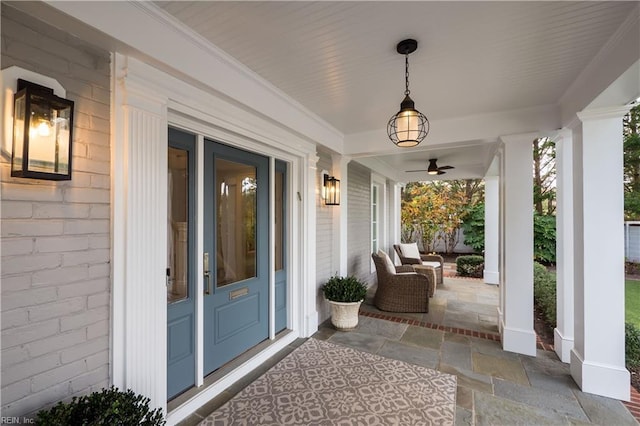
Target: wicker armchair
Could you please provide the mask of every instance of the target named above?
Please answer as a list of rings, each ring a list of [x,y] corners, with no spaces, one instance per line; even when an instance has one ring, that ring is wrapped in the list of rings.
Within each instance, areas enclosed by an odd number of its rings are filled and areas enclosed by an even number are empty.
[[[404,265],[409,265],[420,264],[434,267],[436,274],[436,285],[442,285],[443,279],[444,260],[442,256],[433,254],[434,255],[430,255],[420,254],[420,259],[416,258],[408,257],[404,257],[401,249],[400,245],[396,244],[395,243],[394,248],[403,266]]]
[[[429,293],[435,284],[430,276],[414,273],[412,266],[394,266],[386,253],[373,253],[372,257],[376,267],[378,282],[376,293],[374,299],[374,305],[379,309],[383,311],[398,312],[428,312],[429,308]],[[392,266],[394,270],[390,269]]]

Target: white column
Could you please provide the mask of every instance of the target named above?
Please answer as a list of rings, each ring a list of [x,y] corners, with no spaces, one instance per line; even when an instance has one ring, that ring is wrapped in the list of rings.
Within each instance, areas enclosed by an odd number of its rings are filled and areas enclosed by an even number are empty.
[[[623,143],[622,118],[629,107],[612,108],[583,111],[577,115],[582,124],[574,136],[574,203],[575,291],[574,295],[575,340],[571,355],[571,374],[583,391],[622,400],[630,400],[629,373],[625,368],[625,333],[624,329],[625,299],[623,209]]]
[[[504,143],[504,174],[501,178],[504,194],[504,280],[503,284],[504,305],[502,331],[503,350],[534,356],[536,355],[536,335],[533,328],[533,178],[532,174],[533,154],[533,141],[538,135],[537,134],[514,135],[501,138]]]
[[[300,300],[300,306],[302,306],[303,324],[301,332],[301,337],[309,337],[317,331],[319,322],[318,313],[316,307],[316,298],[318,294],[316,286],[316,193],[317,163],[319,158],[315,153],[307,155],[303,175],[303,194],[298,193],[298,198],[302,201],[303,221],[301,225],[301,235],[304,236],[302,245],[303,255],[301,256],[304,281],[301,287]]]
[[[397,255],[393,249],[393,244],[401,244],[401,198],[402,184],[393,181],[389,181],[389,190],[390,194],[389,207],[389,246],[391,253],[391,259],[396,259]],[[399,258],[397,262],[393,262],[399,264]]]
[[[157,95],[155,90],[133,76],[120,77],[126,64],[123,57],[116,55],[114,63],[116,80],[114,98],[114,127],[112,161],[113,173],[113,287],[112,298],[113,384],[123,389],[129,388],[150,398],[152,407],[160,407],[166,412],[166,351],[166,296],[165,275],[166,267],[167,187],[167,100]]]
[[[557,188],[556,213],[556,260],[557,264],[556,277],[556,295],[557,305],[556,321],[557,325],[554,331],[554,348],[559,358],[567,364],[570,360],[570,352],[574,344],[574,238],[573,228],[574,224],[573,193],[573,145],[572,132],[569,128],[559,133],[555,140],[556,146],[556,166]]]
[[[499,176],[487,176],[485,179],[485,216],[484,239],[484,270],[483,272],[484,282],[488,284],[499,284],[499,212],[500,208],[499,199]]]
[[[347,253],[348,231],[348,165],[352,158],[333,153],[332,158],[333,168],[332,175],[340,180],[340,206],[336,206],[332,207],[333,219],[333,247],[332,262],[334,269],[340,276],[344,276],[348,275],[347,263],[348,257]]]

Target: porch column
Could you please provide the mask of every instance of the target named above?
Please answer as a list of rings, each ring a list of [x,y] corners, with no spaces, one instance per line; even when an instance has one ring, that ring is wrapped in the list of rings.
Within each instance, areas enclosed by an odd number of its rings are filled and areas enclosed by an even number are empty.
[[[121,72],[126,68],[126,58],[116,54],[115,59],[114,127],[112,161],[113,232],[112,346],[113,384],[122,389],[128,388],[150,398],[152,408],[162,408],[166,413],[167,381],[166,307],[167,187],[167,100],[135,76]]]
[[[499,210],[500,206],[499,201],[499,176],[487,176],[485,179],[485,217],[484,240],[484,269],[483,274],[484,282],[488,284],[499,284]]]
[[[304,180],[302,187],[303,194],[297,193],[298,198],[302,203],[302,210],[304,217],[301,228],[303,238],[302,247],[303,252],[301,256],[304,280],[301,289],[299,301],[303,323],[300,337],[309,337],[317,331],[319,322],[316,300],[319,294],[316,283],[316,204],[317,164],[319,157],[314,153],[306,155],[303,174]]]
[[[623,138],[622,117],[628,112],[629,106],[582,111],[577,115],[582,123],[574,134],[574,243],[575,251],[574,264],[575,282],[574,305],[575,335],[574,347],[571,351],[571,375],[583,391],[609,397],[628,401],[630,397],[629,373],[625,368],[625,333],[624,329],[625,309],[623,206]]]
[[[504,243],[503,306],[501,331],[504,350],[532,356],[536,356],[536,335],[533,328],[533,178],[532,174],[533,154],[533,141],[538,134],[527,134],[502,137],[504,144],[503,174],[500,181],[503,193],[504,222],[503,227]]]
[[[391,257],[395,262],[397,255],[393,249],[392,245],[401,243],[401,194],[403,185],[394,181],[390,181],[389,184],[390,191],[389,210],[389,242],[388,247]],[[398,258],[398,264],[400,263]]]
[[[332,209],[333,219],[333,253],[332,262],[334,269],[339,275],[344,276],[348,275],[347,263],[348,257],[347,253],[348,223],[348,165],[351,161],[351,157],[333,154],[332,159],[333,168],[332,172],[333,176],[340,180],[340,205]]]
[[[554,348],[559,358],[566,363],[570,362],[570,352],[574,344],[574,246],[573,219],[574,215],[573,202],[573,146],[572,131],[568,129],[563,129],[556,138],[556,167],[557,191],[556,214],[556,262],[557,266],[556,275],[556,304],[557,308],[556,319],[557,326],[554,330]]]

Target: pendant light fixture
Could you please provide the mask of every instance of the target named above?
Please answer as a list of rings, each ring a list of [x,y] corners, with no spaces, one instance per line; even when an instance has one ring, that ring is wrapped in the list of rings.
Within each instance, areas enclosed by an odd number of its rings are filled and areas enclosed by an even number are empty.
[[[398,43],[397,48],[397,52],[405,56],[405,97],[401,104],[399,112],[392,116],[388,123],[387,129],[389,137],[394,144],[400,147],[413,147],[419,144],[427,135],[429,131],[429,122],[426,116],[415,109],[414,101],[410,98],[409,81],[409,70],[408,55],[416,50],[418,44],[416,40],[412,39],[407,39]]]

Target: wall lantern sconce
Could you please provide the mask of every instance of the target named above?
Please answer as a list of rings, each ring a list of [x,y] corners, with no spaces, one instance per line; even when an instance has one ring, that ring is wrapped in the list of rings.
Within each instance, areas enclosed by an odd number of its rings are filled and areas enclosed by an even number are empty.
[[[336,179],[336,178],[325,173],[323,173],[323,179],[324,197],[325,205],[340,205],[340,180]]]
[[[74,102],[55,95],[53,90],[43,86],[20,79],[18,79],[18,90],[14,97],[13,143],[11,161],[11,176],[16,177],[31,178],[51,180],[71,180],[72,138]]]

